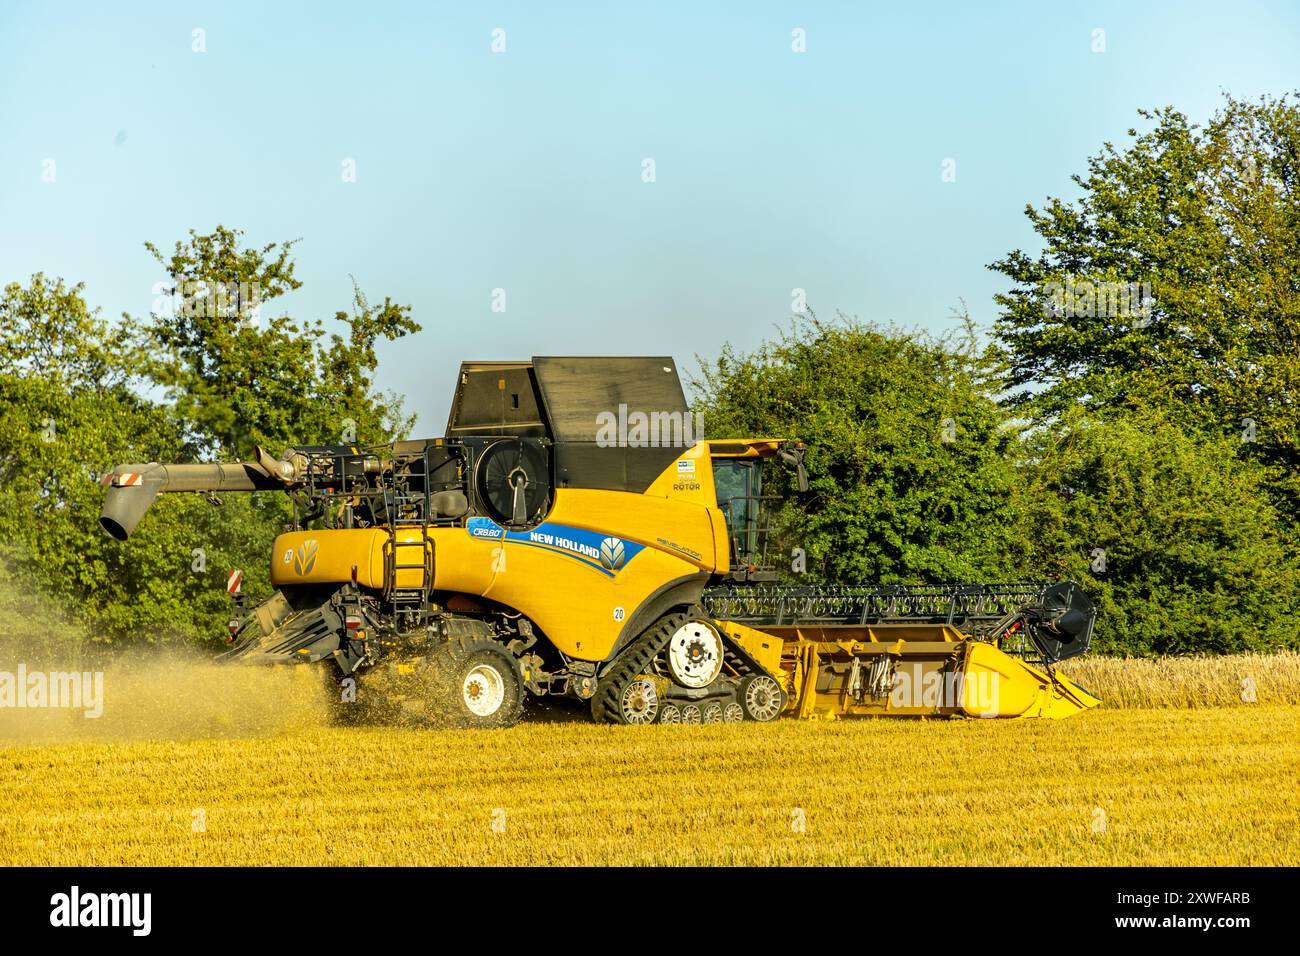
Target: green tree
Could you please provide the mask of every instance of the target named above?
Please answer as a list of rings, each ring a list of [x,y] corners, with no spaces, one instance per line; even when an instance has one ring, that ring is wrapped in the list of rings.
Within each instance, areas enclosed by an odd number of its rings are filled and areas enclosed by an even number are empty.
[[[37,274],[26,285],[10,284],[0,298],[0,560],[11,575],[82,618],[91,636],[106,641],[184,639],[219,643],[229,606],[223,583],[229,569],[242,569],[249,593],[267,592],[271,541],[289,519],[289,504],[281,494],[227,495],[218,508],[203,495],[164,495],[127,543],[111,541],[97,525],[103,494],[97,478],[118,463],[244,456],[258,443],[277,451],[290,444],[337,443],[352,422],[358,442],[382,442],[406,427],[398,399],[375,393],[376,343],[418,330],[404,305],[371,306],[354,284],[353,310],[336,315],[346,333],[326,335],[321,322],[298,323],[284,316],[258,322],[260,303],[298,287],[288,244],[243,249],[238,232],[220,227],[210,235],[191,234],[164,262],[175,282],[181,309],[158,308],[144,327],[112,326],[86,304],[82,288]],[[169,398],[162,404],[148,398],[160,384]]]
[[[1300,214],[1300,108],[1287,96],[1248,102],[1229,97],[1206,125],[1200,127],[1172,108],[1139,114],[1153,125],[1144,133],[1130,128],[1125,149],[1108,143],[1087,162],[1088,174],[1072,178],[1081,191],[1077,199],[1050,198],[1042,209],[1029,205],[1025,212],[1044,246],[1036,256],[1017,249],[989,266],[1014,281],[1013,289],[997,298],[1003,310],[995,328],[1014,395],[1013,406],[1043,422],[1079,404],[1096,413],[1152,412],[1197,434],[1243,438],[1237,450],[1269,465],[1271,485],[1282,494],[1293,517],[1300,517]]]
[[[105,609],[116,609],[123,622],[186,620],[187,603],[161,596],[149,569],[138,560],[143,551],[123,552],[99,531],[97,520],[102,496],[97,478],[117,461],[159,459],[180,450],[175,424],[165,410],[141,399],[129,388],[136,362],[119,330],[112,329],[84,301],[82,288],[37,273],[26,286],[11,282],[0,297],[0,328],[5,339],[0,365],[0,557],[16,577],[31,583],[58,605],[51,614],[72,609],[94,616]],[[105,636],[116,626],[110,621]]]
[[[90,309],[84,299],[84,283],[69,287],[62,278],[52,278],[39,273],[32,276],[27,286],[14,282],[5,286],[0,301],[0,375],[43,380],[66,391],[90,387],[105,389],[122,385],[130,376],[132,361],[126,334],[108,328],[95,310]]]
[[[284,314],[272,317],[262,314],[272,302],[302,285],[294,276],[293,242],[267,244],[259,249],[242,245],[242,232],[219,226],[209,235],[193,231],[167,255],[150,242],[145,246],[171,276],[171,285],[139,335],[142,351],[151,356],[147,375],[164,388],[185,424],[189,446],[195,455],[248,456],[259,443],[276,453],[293,444],[380,443],[399,436],[412,422],[402,416],[400,400],[374,391],[377,340],[393,340],[420,330],[406,307],[386,298],[381,306],[371,305],[354,282],[351,310],[334,314],[347,334],[327,333],[321,320],[299,322]]]
[[[984,364],[971,335],[963,343],[859,323],[842,316],[834,322],[803,318],[752,354],[738,354],[728,346],[716,363],[701,363],[701,376],[694,382],[708,437],[782,437],[806,440],[810,491],[798,496],[783,468],[768,469],[786,502],[778,517],[783,547],[802,546],[808,557],[809,579],[841,583],[952,582],[1002,580],[1013,570],[1018,476],[1011,459],[1015,438],[1004,412],[986,391]]]
[[[1262,486],[1263,468],[1234,457],[1231,438],[1195,439],[1169,423],[1132,417],[1091,420],[1074,411],[1051,430],[1037,430],[1031,440],[1023,521],[1026,565],[1051,578],[1077,580],[1099,607],[1096,649],[1133,655],[1258,650],[1300,646],[1296,564],[1279,512]]]

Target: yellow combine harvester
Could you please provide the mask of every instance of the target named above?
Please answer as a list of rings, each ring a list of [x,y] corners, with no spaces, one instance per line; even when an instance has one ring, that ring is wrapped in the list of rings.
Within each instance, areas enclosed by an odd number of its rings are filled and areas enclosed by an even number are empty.
[[[1062,718],[1099,701],[1053,669],[1057,661],[1087,650],[1095,612],[1074,584],[856,587],[779,587],[767,556],[768,497],[763,494],[763,468],[780,462],[806,491],[802,443],[776,438],[701,440],[687,407],[674,362],[667,358],[536,358],[528,362],[473,362],[462,365],[445,437],[373,447],[308,446],[231,465],[121,465],[109,475],[101,522],[107,532],[125,542],[159,493],[282,490],[295,502],[295,528],[277,537],[271,559],[272,595],[246,613],[238,597],[228,659],[263,664],[332,662],[341,700],[352,700],[359,676],[381,668],[390,673],[385,685],[432,716],[466,725],[507,726],[519,719],[528,696],[560,695],[589,702],[595,720],[616,723],[686,723],[871,714]]]

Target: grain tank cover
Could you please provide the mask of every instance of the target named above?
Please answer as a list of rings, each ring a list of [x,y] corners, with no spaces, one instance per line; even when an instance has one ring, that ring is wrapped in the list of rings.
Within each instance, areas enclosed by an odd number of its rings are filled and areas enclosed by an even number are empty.
[[[446,437],[493,436],[544,437],[554,442],[554,481],[558,487],[579,487],[642,492],[696,438],[675,360],[662,357],[534,357],[531,362],[467,362],[462,364]]]
[[[542,415],[540,398],[530,362],[462,362],[445,437],[486,436],[546,437],[549,433]]]
[[[556,486],[606,489],[642,493],[699,436],[693,434],[691,420],[674,359],[662,357],[535,357],[533,366],[554,445],[554,472]]]
[[[647,414],[674,414],[679,420],[688,410],[675,362],[669,357],[536,357],[533,361],[534,373],[542,394],[551,429],[551,437],[558,442],[596,443],[603,413],[619,416],[620,404],[629,412],[638,411]]]

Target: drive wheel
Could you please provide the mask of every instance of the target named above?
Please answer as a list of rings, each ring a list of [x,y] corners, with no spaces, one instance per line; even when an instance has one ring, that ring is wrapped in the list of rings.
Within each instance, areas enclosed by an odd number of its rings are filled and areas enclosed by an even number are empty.
[[[746,677],[740,682],[739,693],[745,713],[750,719],[761,722],[772,721],[779,716],[785,705],[785,695],[778,683],[771,677],[765,674],[754,674]]]
[[[711,624],[696,620],[689,620],[676,629],[669,640],[666,652],[668,668],[673,679],[682,686],[694,689],[706,687],[716,679],[721,671],[724,654],[723,642],[719,633]]]
[[[521,717],[525,690],[518,662],[506,649],[491,641],[459,638],[449,641],[428,657],[429,689],[431,710],[437,722],[466,727],[495,728],[513,726]]]

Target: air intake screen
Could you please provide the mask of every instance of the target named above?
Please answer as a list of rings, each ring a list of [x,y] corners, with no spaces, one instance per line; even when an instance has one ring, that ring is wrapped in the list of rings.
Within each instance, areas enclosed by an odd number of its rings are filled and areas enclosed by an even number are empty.
[[[477,467],[477,490],[483,507],[495,521],[513,527],[521,527],[536,523],[545,513],[549,499],[549,467],[545,450],[538,442],[525,439],[503,439],[487,446],[480,455]]]

